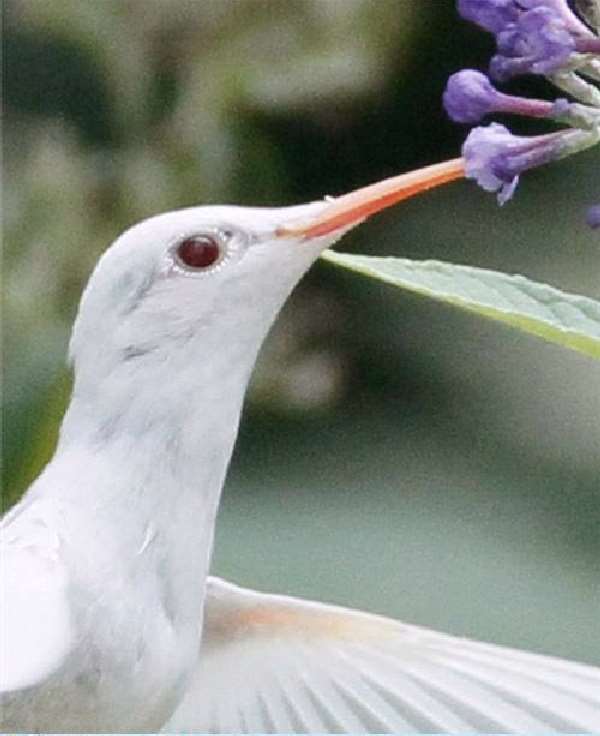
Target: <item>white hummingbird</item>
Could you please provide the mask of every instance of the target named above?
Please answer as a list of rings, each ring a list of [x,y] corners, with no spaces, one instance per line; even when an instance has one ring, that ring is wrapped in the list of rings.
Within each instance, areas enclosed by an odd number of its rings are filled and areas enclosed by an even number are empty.
[[[600,731],[600,669],[453,637],[375,616],[317,603],[248,591],[216,578],[207,578],[217,509],[250,373],[263,339],[290,291],[319,254],[363,218],[404,197],[461,175],[463,162],[456,160],[382,182],[338,198],[283,209],[257,209],[223,206],[189,208],[153,217],[127,230],[100,259],[82,298],[70,345],[75,384],[53,459],[3,522],[1,566],[3,602],[0,723],[4,732],[223,732],[462,733],[478,731],[514,733]]]

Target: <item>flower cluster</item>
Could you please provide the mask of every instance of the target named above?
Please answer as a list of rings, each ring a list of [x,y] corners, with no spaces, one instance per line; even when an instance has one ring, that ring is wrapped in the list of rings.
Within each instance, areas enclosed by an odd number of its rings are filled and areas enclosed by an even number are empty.
[[[476,180],[485,190],[496,192],[501,205],[511,197],[523,171],[567,156],[600,142],[600,0],[586,0],[587,13],[585,20],[577,16],[566,0],[458,0],[458,10],[463,17],[495,35],[496,53],[491,60],[488,75],[468,68],[450,76],[444,95],[445,108],[452,120],[463,123],[476,123],[491,113],[503,113],[547,119],[565,126],[555,132],[536,136],[516,136],[499,123],[474,128],[465,141],[463,151],[467,176]],[[493,84],[523,74],[543,75],[565,95],[552,101],[514,96],[500,91]],[[593,226],[600,226],[600,204],[591,208],[587,220]]]

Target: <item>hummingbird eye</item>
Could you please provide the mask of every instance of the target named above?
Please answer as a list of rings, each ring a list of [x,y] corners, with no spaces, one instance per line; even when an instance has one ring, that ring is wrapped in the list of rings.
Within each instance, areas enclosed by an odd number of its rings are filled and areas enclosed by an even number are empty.
[[[183,240],[176,246],[175,253],[178,263],[187,270],[201,271],[207,269],[215,264],[221,259],[223,246],[215,236],[206,234],[188,237]]]

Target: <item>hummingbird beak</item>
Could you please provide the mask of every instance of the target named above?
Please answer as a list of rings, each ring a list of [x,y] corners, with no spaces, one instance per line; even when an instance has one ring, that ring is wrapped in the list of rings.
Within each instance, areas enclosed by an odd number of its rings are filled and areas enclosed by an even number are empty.
[[[358,224],[371,215],[412,196],[464,176],[464,159],[459,158],[429,166],[404,174],[389,178],[333,199],[327,200],[327,206],[315,217],[285,224],[277,228],[276,235],[280,237],[296,237],[313,238],[327,235],[339,229],[351,227]]]

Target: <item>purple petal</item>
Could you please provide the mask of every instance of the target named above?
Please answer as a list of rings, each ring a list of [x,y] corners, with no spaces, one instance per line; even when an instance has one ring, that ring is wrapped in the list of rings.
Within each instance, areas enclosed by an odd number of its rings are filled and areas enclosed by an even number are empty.
[[[565,153],[571,141],[572,131],[567,130],[539,136],[515,136],[505,127],[494,122],[488,126],[474,128],[466,139],[462,149],[465,160],[466,177],[475,179],[479,185],[487,191],[498,192],[498,200],[502,205],[513,195],[520,174],[524,171],[549,162],[558,158]]]
[[[542,7],[550,9],[565,25],[570,30],[577,34],[581,34],[585,36],[593,35],[587,27],[577,16],[571,9],[567,0],[519,0],[519,4],[526,9],[532,9],[538,7]]]
[[[472,69],[465,69],[454,74],[449,78],[443,97],[444,107],[452,120],[463,123],[477,122],[487,114],[495,109],[495,102],[500,95],[484,74]]]
[[[493,123],[488,126],[474,128],[468,136],[463,145],[462,152],[465,159],[466,178],[473,178],[484,190],[492,192],[499,192],[503,203],[512,196],[517,183],[518,177],[514,176],[507,179],[500,178],[494,168],[494,160],[497,155],[513,143],[515,138],[508,129],[498,123]]]
[[[458,0],[458,10],[461,16],[465,19],[473,22],[485,29],[495,34],[505,28],[508,24],[517,20],[519,13],[518,8],[514,0]]]
[[[521,14],[515,23],[510,24],[496,35],[498,54],[493,57],[490,67],[490,74],[494,79],[505,80],[513,76],[526,73],[543,74],[552,73],[564,65],[576,47],[576,41],[561,18],[550,7],[538,6]]]
[[[457,122],[464,123],[474,123],[479,121],[486,115],[492,112],[501,112],[519,115],[538,117],[549,117],[555,111],[552,103],[542,100],[532,99],[509,95],[498,91],[484,74],[478,71],[470,69],[466,69],[453,74],[449,79],[443,97],[444,106],[450,118]]]
[[[517,175],[509,182],[503,183],[500,189],[497,194],[497,200],[499,205],[502,206],[503,205],[512,198],[517,186],[519,182],[519,176]]]

